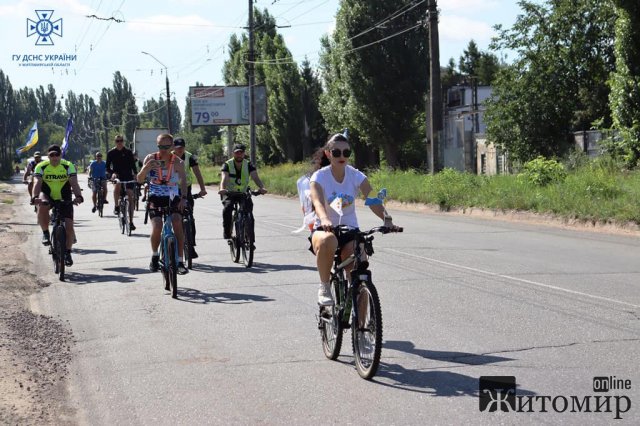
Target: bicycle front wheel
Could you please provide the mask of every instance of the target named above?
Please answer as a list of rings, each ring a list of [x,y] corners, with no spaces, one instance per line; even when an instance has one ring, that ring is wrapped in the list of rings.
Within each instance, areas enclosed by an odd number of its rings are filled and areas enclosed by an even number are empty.
[[[130,221],[130,212],[129,214],[130,204],[127,197],[122,204],[125,206],[122,208],[124,212],[120,211],[123,215],[123,229],[124,229],[123,233],[126,233],[127,236],[131,236],[132,230],[131,232]]]
[[[326,357],[331,360],[335,360],[339,356],[343,339],[343,325],[341,319],[341,313],[342,309],[337,296],[339,293],[339,282],[332,280],[331,290],[333,299],[335,302],[333,306],[320,307],[320,328],[323,350]]]
[[[234,217],[232,231],[231,239],[229,241],[229,246],[230,250],[231,258],[234,263],[238,263],[240,256],[240,248],[242,244],[242,236],[240,220],[238,217]]]
[[[177,244],[175,239],[170,238],[167,243],[167,258],[168,272],[171,291],[172,298],[177,298]]]
[[[57,226],[54,231],[55,235],[56,247],[55,247],[57,262],[58,264],[56,269],[60,280],[64,282],[65,276],[65,264],[66,242],[66,231],[64,226]]]
[[[357,319],[354,318],[351,325],[352,333],[352,341],[356,368],[360,376],[365,379],[370,379],[376,374],[380,360],[382,344],[382,318],[380,300],[375,286],[370,282],[359,282],[356,288],[356,299],[353,309],[357,310]]]
[[[242,249],[242,254],[244,266],[248,268],[252,267],[255,247],[254,242],[255,241],[254,234],[254,225],[253,218],[249,216],[245,218],[243,227],[244,233]]]
[[[104,196],[102,190],[98,190],[97,199],[97,208],[99,217],[103,217],[104,201]]]

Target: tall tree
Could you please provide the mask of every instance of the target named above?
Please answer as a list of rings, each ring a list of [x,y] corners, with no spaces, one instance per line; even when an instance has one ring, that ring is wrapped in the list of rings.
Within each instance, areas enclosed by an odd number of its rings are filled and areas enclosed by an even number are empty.
[[[350,123],[365,145],[370,145],[369,152],[378,147],[383,151],[387,164],[391,167],[405,166],[402,161],[422,160],[411,150],[412,141],[422,148],[418,156],[424,155],[423,137],[418,134],[417,117],[424,111],[428,72],[428,51],[426,30],[420,24],[426,13],[426,2],[411,3],[401,0],[391,0],[383,2],[373,2],[365,0],[343,0],[340,5],[336,20],[336,27],[329,46],[325,43],[324,49],[333,57],[323,59],[323,65],[330,74],[326,83],[338,86],[333,88],[327,86],[327,91],[323,98],[323,113],[329,125],[345,111],[344,124],[336,123],[338,129]],[[334,114],[329,111],[337,102],[345,102],[345,108],[338,107],[338,113]]]
[[[311,67],[309,62],[306,58],[302,64],[301,74],[302,82],[302,88],[303,128],[302,150],[303,158],[307,158],[311,155],[315,148],[322,146],[327,138],[327,132],[324,125],[324,121],[319,109],[320,96],[322,95],[322,86],[317,74]]]
[[[615,29],[616,39],[615,46],[616,68],[610,80],[611,92],[610,98],[614,127],[619,130],[622,140],[621,144],[625,151],[628,164],[633,167],[640,163],[640,46],[638,42],[640,38],[640,3],[636,0],[613,0],[618,15]]]
[[[610,120],[607,98],[608,92],[606,77],[613,69],[613,27],[616,16],[609,0],[546,0],[542,3],[524,0],[519,3],[522,11],[513,27],[505,31],[498,25],[499,35],[492,45],[492,49],[511,49],[518,55],[513,64],[502,69],[493,85],[493,98],[488,103],[485,117],[490,138],[499,145],[508,149],[514,159],[525,161],[540,155],[548,157],[563,155],[570,145],[569,138],[572,131],[587,130],[596,119]]]

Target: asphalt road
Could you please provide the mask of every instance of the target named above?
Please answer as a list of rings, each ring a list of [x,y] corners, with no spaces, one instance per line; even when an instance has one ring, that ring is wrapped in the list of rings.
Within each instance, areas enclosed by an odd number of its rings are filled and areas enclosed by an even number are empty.
[[[179,278],[179,301],[165,294],[160,274],[146,272],[151,254],[147,229],[138,212],[137,229],[131,238],[120,234],[109,203],[104,219],[90,213],[90,202],[76,208],[77,238],[74,266],[68,270],[68,282],[57,282],[36,232],[26,243],[39,275],[56,282],[31,299],[34,310],[68,321],[76,337],[69,392],[79,423],[95,425],[132,424],[497,424],[639,424],[640,239],[462,217],[393,211],[394,221],[405,228],[404,234],[377,236],[374,242],[376,252],[370,263],[381,298],[384,322],[384,345],[379,373],[372,381],[361,380],[354,369],[348,333],[338,362],[325,360],[316,323],[317,275],[305,235],[291,233],[302,224],[298,201],[272,196],[254,197],[257,247],[253,269],[232,263],[222,235],[220,201],[213,192],[196,205],[198,257],[193,272]],[[483,376],[515,376],[518,397],[532,401],[529,412],[479,412],[479,378]],[[597,394],[592,387],[594,376],[610,376],[629,381],[629,388]],[[584,397],[608,396],[609,413],[603,399],[577,411],[572,395],[582,401]],[[359,214],[362,228],[377,225],[378,219],[364,207]],[[628,399],[632,406],[616,420],[616,402],[623,412]],[[25,218],[33,214],[23,205]]]

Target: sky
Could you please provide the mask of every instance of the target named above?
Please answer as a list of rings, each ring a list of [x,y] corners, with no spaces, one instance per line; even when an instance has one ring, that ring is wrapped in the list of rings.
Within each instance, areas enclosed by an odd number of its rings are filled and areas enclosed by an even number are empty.
[[[169,77],[171,96],[176,98],[182,114],[189,88],[197,82],[207,85],[223,85],[222,64],[228,57],[227,44],[232,33],[241,34],[247,24],[248,1],[240,0],[0,0],[0,68],[9,78],[14,89],[53,84],[59,97],[71,90],[77,95],[83,93],[93,97],[97,103],[102,87],[112,87],[113,73],[119,70],[131,84],[141,112],[143,101],[165,95],[165,67]],[[452,56],[457,61],[472,38],[485,51],[495,33],[492,26],[500,24],[508,28],[515,22],[519,9],[515,0],[439,0],[440,18],[440,59],[443,67]],[[317,64],[321,36],[333,30],[340,0],[255,0],[255,7],[262,9],[267,8],[279,26],[291,26],[279,29],[295,61],[301,63],[306,56],[313,65]],[[52,26],[34,26],[43,20],[45,13]]]

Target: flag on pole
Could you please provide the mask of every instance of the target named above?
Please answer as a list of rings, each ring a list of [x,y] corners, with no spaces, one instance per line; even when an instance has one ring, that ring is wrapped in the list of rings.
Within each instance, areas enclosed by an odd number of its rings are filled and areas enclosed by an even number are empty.
[[[62,158],[64,158],[68,147],[70,134],[73,130],[73,124],[71,116],[68,120],[65,133],[65,136],[63,140],[61,148],[62,152]]]
[[[22,147],[17,149],[16,152],[19,155],[26,152],[36,145],[38,141],[38,132],[37,121],[35,121],[33,126],[30,130],[28,135],[26,139],[25,145]]]

